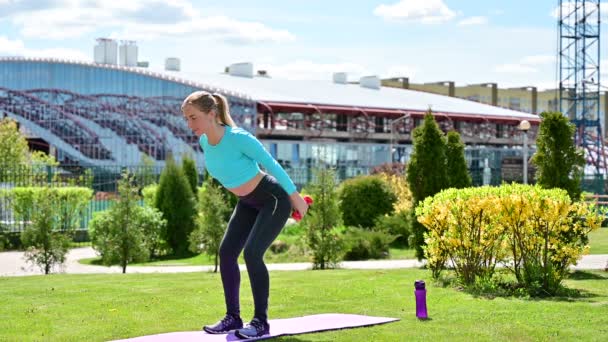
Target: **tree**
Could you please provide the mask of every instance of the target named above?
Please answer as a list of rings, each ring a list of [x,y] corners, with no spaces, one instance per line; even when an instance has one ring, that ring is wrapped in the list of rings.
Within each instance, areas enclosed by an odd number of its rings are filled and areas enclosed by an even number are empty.
[[[414,208],[427,197],[431,196],[448,187],[448,181],[446,155],[446,145],[443,133],[439,128],[430,110],[429,110],[424,118],[423,124],[415,129],[413,133],[413,151],[407,169],[407,179],[412,193],[413,207]],[[416,220],[415,213],[415,209],[411,211],[414,216],[412,222],[413,233],[410,245],[416,248],[416,255],[419,260],[424,257],[423,251],[425,227]]]
[[[13,119],[7,118],[3,118],[0,122],[0,182],[10,181],[14,181],[14,177],[28,164],[28,159],[29,153],[27,140],[19,131],[17,124]]]
[[[13,188],[12,193],[12,203],[16,218],[25,222],[30,222],[21,234],[22,243],[26,249],[25,258],[30,262],[40,267],[46,274],[50,273],[54,265],[64,263],[75,228],[74,222],[81,216],[92,195],[92,190],[84,188],[62,188],[28,187],[26,188]]]
[[[140,187],[143,188],[156,182],[155,167],[155,161],[148,155],[144,153],[141,157],[140,163],[138,166],[137,172],[135,177]]]
[[[185,175],[189,183],[192,190],[193,195],[197,195],[198,183],[199,183],[198,174],[194,160],[188,156],[184,155],[182,159],[182,168]]]
[[[307,214],[302,220],[302,224],[306,229],[306,237],[308,246],[313,250],[313,269],[323,269],[334,266],[339,260],[341,256],[342,244],[338,227],[341,226],[341,218],[336,188],[335,173],[332,169],[316,169],[314,179],[307,190],[310,194],[314,201]]]
[[[214,257],[215,263],[215,267],[214,272],[217,272],[217,268],[219,263],[219,247],[222,239],[227,227],[227,216],[230,214],[231,210],[220,187],[216,184],[212,182],[206,182],[199,191],[199,214],[197,220],[198,226],[191,234],[189,238],[190,244],[190,251],[197,253],[202,252]]]
[[[540,126],[538,136],[536,140],[537,149],[531,160],[537,167],[536,176],[537,184],[544,188],[560,188],[567,191],[572,201],[578,201],[581,194],[580,182],[584,171],[585,160],[583,151],[577,148],[574,144],[575,125],[571,123],[567,117],[558,112],[544,112],[540,115],[542,120]]]
[[[93,246],[101,255],[103,265],[120,264],[123,273],[126,273],[127,263],[147,261],[158,245],[158,238],[166,223],[162,218],[162,214],[156,209],[140,207],[138,203],[140,199],[134,177],[125,172],[118,183],[119,197],[109,210],[96,214],[90,224],[90,233]]]
[[[164,239],[172,249],[175,255],[183,255],[187,254],[189,245],[188,238],[195,227],[196,205],[190,184],[186,178],[181,168],[177,165],[170,155],[166,161],[166,165],[161,175],[156,200],[155,207],[163,213],[163,217],[167,220],[167,227]]]
[[[460,138],[460,134],[454,130],[447,133],[446,156],[447,170],[448,182],[448,186],[452,188],[464,188],[469,187],[473,184],[468,170],[464,153],[465,147]]]

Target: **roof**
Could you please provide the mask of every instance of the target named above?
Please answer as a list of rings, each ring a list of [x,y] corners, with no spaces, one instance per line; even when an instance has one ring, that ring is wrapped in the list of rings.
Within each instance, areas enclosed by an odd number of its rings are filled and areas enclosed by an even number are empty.
[[[539,122],[539,116],[532,114],[442,95],[413,90],[388,87],[377,89],[364,88],[357,84],[339,84],[332,81],[289,80],[255,76],[251,77],[231,76],[227,74],[209,74],[187,73],[181,72],[179,77],[217,86],[246,94],[256,101],[276,103],[309,104],[316,105],[357,107],[363,110],[370,109],[375,111],[379,109],[426,112],[430,108],[435,112],[447,113],[498,118],[506,118],[519,121],[524,119],[534,122]]]
[[[87,62],[60,60],[49,58],[0,58],[0,61],[13,60],[64,63],[84,65],[115,70],[122,70],[194,86],[228,93],[256,101],[280,104],[350,107],[354,107],[363,111],[369,110],[377,112],[384,110],[408,112],[407,111],[423,112],[431,108],[433,112],[438,113],[518,121],[526,119],[533,123],[538,123],[540,119],[538,115],[513,110],[448,96],[407,89],[384,87],[377,89],[364,88],[357,84],[339,84],[332,81],[287,80],[256,76],[252,77],[232,76],[224,73],[206,74],[186,72],[154,71],[142,68],[125,67],[113,65],[103,65]]]

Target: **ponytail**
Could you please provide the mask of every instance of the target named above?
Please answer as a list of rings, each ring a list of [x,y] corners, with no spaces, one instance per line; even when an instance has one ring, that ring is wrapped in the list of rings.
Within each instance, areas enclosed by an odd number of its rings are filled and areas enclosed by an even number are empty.
[[[237,127],[230,115],[228,107],[228,103],[226,99],[223,95],[216,93],[212,94],[212,96],[215,99],[217,107],[217,114],[221,123],[233,127]]]

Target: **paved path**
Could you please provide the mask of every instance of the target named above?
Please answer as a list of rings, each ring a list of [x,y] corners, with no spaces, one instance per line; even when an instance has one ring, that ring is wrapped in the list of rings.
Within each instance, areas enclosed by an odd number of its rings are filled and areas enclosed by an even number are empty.
[[[72,249],[68,254],[66,263],[58,270],[54,270],[54,273],[59,272],[71,274],[121,273],[122,269],[117,266],[109,267],[79,264],[78,259],[97,257],[96,252],[90,247]],[[1,252],[0,257],[0,276],[23,276],[44,274],[38,268],[34,268],[23,260],[23,252]],[[341,263],[341,267],[347,269],[392,269],[421,267],[423,263],[413,260],[376,260],[374,261],[350,261]],[[213,266],[127,266],[127,273],[169,273],[192,272],[204,272],[213,270]],[[604,269],[608,262],[608,255],[585,255],[573,269]],[[281,263],[279,264],[268,264],[268,269],[272,271],[305,270],[311,269],[311,263]],[[241,270],[246,270],[245,266],[241,264]]]

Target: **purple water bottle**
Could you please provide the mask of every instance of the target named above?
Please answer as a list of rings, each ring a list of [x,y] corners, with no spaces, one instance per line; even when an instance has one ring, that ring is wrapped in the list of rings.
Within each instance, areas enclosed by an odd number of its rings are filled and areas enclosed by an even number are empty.
[[[426,295],[425,282],[422,280],[416,280],[415,283],[415,287],[416,309],[416,314],[417,318],[422,319],[426,319],[428,318],[426,302]]]

